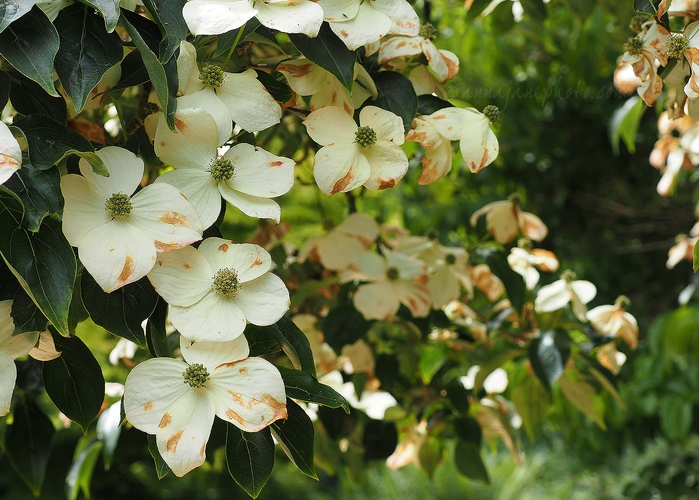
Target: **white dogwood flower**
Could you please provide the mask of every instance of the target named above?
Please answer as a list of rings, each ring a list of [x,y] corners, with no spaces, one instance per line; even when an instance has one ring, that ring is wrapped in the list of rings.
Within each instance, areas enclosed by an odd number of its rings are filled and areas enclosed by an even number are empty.
[[[323,20],[323,10],[313,0],[267,0],[263,1],[249,0],[189,0],[185,5],[182,13],[189,30],[195,35],[215,35],[224,33],[240,27],[255,16],[261,24],[271,29],[289,33],[303,33],[314,38],[318,33]]]
[[[148,276],[155,289],[170,305],[169,317],[174,327],[189,339],[198,342],[220,342],[232,340],[242,334],[248,322],[260,326],[270,325],[279,320],[288,309],[290,304],[289,294],[282,280],[270,272],[272,258],[263,248],[252,244],[236,244],[228,240],[212,237],[203,241],[198,248],[188,247],[177,251],[159,255],[155,266]]]
[[[4,184],[15,172],[21,168],[22,160],[22,154],[19,143],[14,137],[8,126],[3,122],[0,121],[0,185]]]
[[[260,148],[244,143],[234,145],[222,157],[217,155],[217,128],[214,119],[204,109],[178,109],[175,120],[176,133],[168,128],[162,114],[156,131],[154,147],[156,153],[164,163],[176,168],[161,175],[154,184],[168,183],[181,190],[193,204],[199,214],[204,228],[211,226],[217,220],[221,207],[221,197],[247,215],[253,217],[273,219],[279,223],[281,211],[278,204],[270,199],[286,193],[291,189],[294,179],[294,163],[291,159],[275,156]]]
[[[588,311],[586,316],[592,326],[598,331],[605,334],[622,338],[632,349],[636,349],[638,342],[638,325],[634,316],[624,310],[631,303],[626,296],[620,296],[614,305],[604,305],[596,307]]]
[[[535,301],[535,310],[538,312],[552,312],[563,308],[570,302],[577,318],[581,321],[586,322],[587,304],[595,297],[597,290],[594,284],[585,280],[577,280],[575,274],[570,271],[566,271],[561,275],[561,279],[543,287],[538,292]]]
[[[517,247],[513,247],[507,257],[508,264],[512,269],[523,277],[527,289],[531,290],[535,287],[539,280],[540,276],[537,268],[547,272],[553,272],[557,270],[559,266],[558,260],[552,252],[542,249],[530,249]]]
[[[312,112],[304,121],[309,136],[323,147],[315,153],[314,176],[317,184],[323,193],[330,194],[349,191],[361,185],[373,190],[378,190],[392,187],[407,173],[408,163],[407,156],[400,146],[404,142],[403,121],[395,114],[374,106],[366,106],[360,112],[359,117],[360,127],[343,109],[333,106],[329,106]]]
[[[522,211],[519,206],[517,198],[513,196],[512,200],[494,202],[487,204],[472,214],[470,224],[474,227],[481,215],[486,215],[486,228],[499,243],[505,244],[511,242],[520,231],[531,240],[540,241],[544,239],[548,232],[547,227],[539,217],[531,213]]]
[[[150,359],[137,365],[129,374],[125,383],[123,403],[126,417],[133,426],[144,432],[155,435],[158,449],[162,457],[176,476],[180,477],[205,462],[206,447],[215,415],[247,432],[257,432],[277,420],[287,418],[285,387],[278,370],[266,360],[249,356],[249,348],[246,337],[242,336],[232,341],[216,343],[194,343],[181,336],[180,344],[183,361],[164,357]]]
[[[95,153],[102,159],[110,174],[109,178],[94,174],[86,160],[81,159],[79,165],[82,175],[72,174],[64,175],[61,179],[61,190],[65,199],[63,219],[63,232],[71,245],[77,247],[80,259],[85,268],[95,280],[107,293],[144,277],[155,264],[156,252],[165,252],[181,248],[201,239],[202,229],[200,219],[194,207],[178,189],[166,183],[151,184],[132,196],[142,180],[144,169],[144,162],[128,150],[117,147],[106,147]]]
[[[417,182],[421,185],[425,185],[433,183],[441,178],[451,171],[454,153],[452,148],[451,141],[442,135],[432,123],[423,116],[417,116],[413,121],[411,127],[406,136],[406,140],[417,142],[425,149],[422,159],[422,170]]]

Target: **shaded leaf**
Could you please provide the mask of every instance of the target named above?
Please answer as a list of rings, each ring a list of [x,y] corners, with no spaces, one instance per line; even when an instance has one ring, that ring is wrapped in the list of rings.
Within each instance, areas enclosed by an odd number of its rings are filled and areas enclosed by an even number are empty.
[[[418,106],[417,115],[429,115],[441,109],[454,106],[450,102],[439,98],[439,97],[430,94],[426,94],[418,96]]]
[[[6,0],[0,3],[0,32],[4,31],[9,25],[30,11],[35,4],[40,2],[42,0]]]
[[[18,73],[8,73],[11,83],[9,97],[14,108],[21,114],[28,115],[35,113],[52,117],[60,123],[65,123],[67,116],[67,108],[65,99],[61,96],[54,97],[44,92],[40,85]]]
[[[392,112],[402,119],[405,133],[410,129],[413,120],[417,114],[418,106],[418,99],[413,86],[409,79],[403,75],[394,71],[383,71],[372,76],[378,91],[378,96],[371,104]]]
[[[255,335],[260,342],[264,339],[274,339],[282,348],[291,361],[293,366],[298,370],[304,370],[308,371],[315,376],[315,365],[311,348],[307,337],[288,317],[283,316],[276,324],[263,327],[248,325],[246,329],[246,333],[249,331]]]
[[[290,39],[294,45],[307,59],[330,72],[351,92],[354,79],[354,65],[356,61],[356,52],[348,49],[342,41],[333,33],[328,23],[323,22],[317,37],[311,38],[303,34],[288,34]]]
[[[42,332],[46,330],[48,325],[48,321],[24,290],[20,287],[18,287],[13,298],[11,313],[12,320],[15,328],[12,335],[16,335],[29,332]]]
[[[315,403],[332,408],[342,407],[346,413],[350,412],[349,404],[345,398],[335,390],[328,386],[319,382],[314,375],[307,371],[294,370],[283,367],[277,366],[277,368],[280,372],[284,381],[287,396],[299,400]]]
[[[303,409],[291,399],[287,398],[287,403],[288,419],[281,421],[276,421],[271,424],[271,431],[277,441],[289,459],[293,462],[300,471],[312,478],[318,479],[315,471],[314,460],[314,431],[312,422]]]
[[[0,71],[0,105],[4,108],[8,101],[11,83],[8,73],[4,71]]]
[[[111,33],[116,27],[120,14],[119,6],[120,0],[80,0],[84,3],[92,6],[101,14],[104,19],[106,30]]]
[[[262,26],[258,20],[254,17],[247,21],[244,25],[239,28],[226,32],[217,36],[217,44],[212,56],[215,58],[227,54],[232,48],[237,39],[238,43],[254,32]],[[239,37],[240,30],[243,30],[241,35]]]
[[[325,340],[338,354],[345,345],[351,345],[364,336],[374,322],[366,320],[362,314],[350,305],[341,305],[330,310],[326,317],[322,320],[322,332]]]
[[[540,334],[531,341],[529,349],[530,362],[534,371],[541,381],[549,388],[556,380],[560,379],[564,372],[565,366],[570,354],[571,341],[566,331],[559,329],[554,330],[548,329],[540,332]]]
[[[507,258],[504,252],[492,247],[489,248],[481,249],[478,253],[482,256],[485,262],[496,276],[502,281],[511,304],[518,312],[521,311],[525,301],[526,287],[522,276],[511,269],[507,261]]]
[[[525,429],[531,441],[534,441],[536,433],[547,412],[551,405],[551,399],[550,395],[546,389],[541,383],[537,377],[531,376],[527,376],[523,382],[512,390],[512,400],[522,420]]]
[[[170,472],[170,468],[165,462],[159,452],[157,446],[156,435],[147,435],[148,443],[148,448],[149,452],[154,459],[156,472],[158,479],[162,479],[164,477]]]
[[[43,382],[47,393],[57,408],[69,418],[79,424],[86,433],[89,426],[99,412],[104,398],[105,383],[100,366],[88,347],[76,336],[64,337],[57,335],[53,335],[55,346],[62,356],[43,363]]]
[[[226,440],[226,460],[228,471],[233,478],[251,497],[255,498],[259,495],[270,476],[273,470],[275,457],[273,440],[268,427],[256,433],[250,433],[242,431],[228,422]]]
[[[639,96],[633,96],[627,100],[624,104],[613,113],[611,117],[609,127],[610,141],[615,155],[619,155],[619,145],[621,139],[623,141],[630,153],[634,153],[636,137],[641,119],[647,107]]]
[[[107,92],[114,93],[119,92],[129,87],[143,84],[148,81],[150,78],[141,54],[139,50],[134,50],[125,56],[121,63],[121,79]]]
[[[398,434],[395,422],[390,422],[370,419],[366,424],[362,441],[365,460],[387,459],[395,450],[398,443]]]
[[[579,373],[574,370],[569,370],[566,374],[560,378],[560,384],[562,392],[567,399],[583,413],[597,424],[602,430],[606,430],[606,426],[604,420],[604,404],[596,394],[594,388],[589,384],[583,380]]]
[[[474,0],[468,8],[466,16],[466,21],[471,22],[478,18],[485,9],[491,2],[493,0]]]
[[[99,455],[103,447],[103,443],[93,438],[89,441],[85,438],[81,438],[81,441],[86,441],[89,443],[82,447],[80,441],[76,450],[76,455],[71,465],[65,480],[65,486],[66,498],[70,500],[77,500],[80,490],[86,498],[90,498],[90,484]]]
[[[175,52],[179,47],[181,41],[187,38],[188,29],[182,14],[184,6],[187,0],[144,0],[144,4],[146,8],[150,13],[160,29],[162,37],[157,54],[160,61],[164,63],[171,59]]]
[[[490,484],[489,477],[480,453],[480,446],[471,442],[460,440],[456,444],[454,455],[454,459],[457,470],[462,474],[472,479]]]
[[[171,353],[168,341],[168,335],[166,329],[166,321],[168,304],[162,298],[158,296],[156,305],[148,319],[146,330],[146,337],[148,348],[152,356],[157,357],[170,357]]]
[[[279,104],[283,104],[289,101],[293,96],[293,92],[286,82],[287,81],[275,78],[275,76],[281,76],[281,73],[275,72],[277,73],[271,74],[260,70],[256,70],[258,80],[262,83],[265,88]]]

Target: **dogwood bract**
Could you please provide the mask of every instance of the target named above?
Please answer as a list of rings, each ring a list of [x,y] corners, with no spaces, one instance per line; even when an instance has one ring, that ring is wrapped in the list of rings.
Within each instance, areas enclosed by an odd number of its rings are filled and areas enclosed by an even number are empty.
[[[257,432],[277,420],[287,418],[285,387],[278,370],[266,360],[254,357],[248,358],[249,348],[246,338],[242,336],[232,341],[217,343],[196,343],[180,337],[181,354],[185,361],[163,357],[150,359],[137,365],[127,376],[124,391],[124,411],[129,422],[139,430],[156,436],[158,451],[175,475],[179,477],[204,463],[206,447],[215,415],[247,432]]]
[[[155,266],[148,276],[155,289],[170,305],[170,322],[188,339],[199,342],[220,342],[232,340],[242,334],[248,322],[261,326],[271,325],[281,318],[290,306],[289,293],[281,279],[270,272],[271,257],[263,248],[252,244],[236,244],[228,240],[212,237],[203,241],[198,248],[188,247],[177,251],[159,255]]]
[[[360,127],[343,109],[333,106],[328,106],[312,112],[304,121],[308,134],[314,141],[323,146],[315,154],[314,175],[317,184],[323,193],[330,194],[349,191],[361,185],[373,190],[383,189],[394,186],[407,172],[408,164],[407,156],[400,146],[404,141],[403,122],[398,116],[390,112],[374,106],[366,106],[360,112],[359,117]]]
[[[547,227],[539,217],[531,213],[522,211],[519,207],[518,203],[516,199],[512,199],[507,201],[499,201],[490,203],[473,213],[470,219],[470,225],[475,226],[478,220],[482,215],[486,215],[486,226],[489,233],[500,243],[505,244],[511,242],[517,235],[520,230],[527,237],[535,241],[540,241],[544,239],[548,232]]]
[[[243,26],[251,17],[256,17],[260,23],[268,28],[288,33],[303,33],[312,37],[317,35],[323,20],[323,11],[317,4],[310,0],[267,0],[263,1],[247,0],[190,0],[185,5],[182,13],[189,30],[195,35],[215,35],[224,33]]]
[[[167,183],[151,184],[132,196],[142,180],[144,169],[144,162],[128,150],[112,146],[103,148],[96,153],[102,160],[110,173],[109,178],[96,175],[86,160],[81,159],[79,165],[82,176],[75,174],[63,175],[60,183],[65,202],[62,229],[69,243],[78,248],[79,257],[86,270],[107,293],[144,277],[155,264],[156,252],[165,252],[181,248],[201,239],[202,229],[200,219],[194,207],[180,191]]]
[[[282,195],[292,188],[294,177],[294,163],[291,159],[275,156],[260,148],[244,143],[234,145],[220,158],[217,153],[217,128],[214,119],[203,109],[191,108],[178,110],[175,121],[176,132],[172,132],[166,125],[164,115],[161,115],[155,137],[155,151],[161,160],[176,169],[163,174],[156,180],[156,184],[167,183],[179,188],[192,203],[199,214],[204,228],[211,226],[217,220],[221,207],[221,197],[248,216],[273,219],[279,223],[281,212],[279,205],[270,198]]]
[[[587,321],[586,317],[587,309],[586,304],[590,302],[595,296],[597,290],[594,284],[585,280],[577,280],[575,274],[570,271],[566,271],[561,275],[561,279],[543,287],[538,292],[535,301],[535,310],[538,312],[552,312],[563,308],[570,302],[577,318],[581,321]]]
[[[22,160],[22,154],[19,143],[14,137],[8,126],[4,122],[0,122],[0,185],[7,181],[14,173],[21,168]]]

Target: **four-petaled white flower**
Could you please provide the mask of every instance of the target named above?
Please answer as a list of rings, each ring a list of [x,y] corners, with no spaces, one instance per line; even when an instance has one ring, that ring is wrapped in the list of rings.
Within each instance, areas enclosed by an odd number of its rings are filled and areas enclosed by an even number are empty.
[[[542,249],[530,249],[517,247],[513,247],[507,257],[508,264],[512,269],[523,277],[527,289],[532,290],[538,282],[540,276],[537,268],[547,272],[553,272],[558,269],[559,263],[556,257],[552,252]]]
[[[543,287],[538,292],[535,301],[535,310],[538,312],[552,312],[563,308],[570,302],[577,318],[581,321],[586,322],[587,305],[595,296],[597,291],[595,285],[589,281],[581,280],[577,280],[575,274],[570,271],[566,271],[561,275],[561,279]]]
[[[185,5],[182,13],[189,30],[195,35],[215,35],[224,33],[240,27],[255,16],[260,23],[268,28],[288,33],[303,33],[312,37],[317,35],[323,20],[323,9],[312,0],[189,0]]]
[[[486,214],[486,225],[487,229],[498,243],[506,244],[514,240],[520,230],[528,238],[535,241],[541,241],[546,237],[548,230],[546,226],[539,217],[531,213],[525,212],[520,209],[516,199],[505,201],[499,201],[490,203],[473,213],[470,219],[470,224],[475,227],[477,219]]]
[[[6,182],[15,172],[21,168],[22,160],[22,154],[19,143],[14,137],[8,126],[3,122],[0,121],[0,185]]]
[[[81,158],[79,165],[82,176],[75,174],[64,175],[61,179],[61,190],[65,199],[63,219],[63,231],[70,245],[78,247],[79,257],[86,270],[107,293],[144,277],[155,264],[156,252],[165,252],[181,248],[201,239],[202,229],[200,219],[194,207],[178,189],[166,183],[158,183],[147,186],[133,196],[143,177],[144,167],[143,161],[127,150],[116,147],[106,147],[95,153],[102,159],[110,174],[109,178],[94,174],[88,162]]]
[[[314,167],[314,176],[317,184],[323,193],[330,194],[349,191],[361,185],[373,190],[385,189],[393,186],[407,173],[408,163],[407,156],[400,146],[404,141],[403,122],[397,115],[377,107],[367,106],[360,111],[359,117],[360,127],[343,109],[333,106],[329,106],[312,112],[304,121],[308,134],[314,141],[323,146],[316,152]]]
[[[249,348],[246,338],[242,336],[233,341],[217,343],[194,343],[181,336],[180,344],[183,361],[164,357],[150,359],[137,365],[126,378],[123,401],[126,417],[133,426],[144,432],[155,435],[159,452],[174,474],[180,477],[205,462],[206,446],[215,415],[247,432],[257,432],[277,420],[287,418],[285,387],[278,370],[266,360],[254,357],[248,358]]]
[[[417,116],[413,121],[411,127],[406,136],[406,140],[417,142],[425,149],[422,159],[422,170],[418,180],[418,184],[423,185],[430,184],[438,180],[451,171],[454,154],[452,147],[451,141],[441,134],[431,121],[425,116]]]
[[[331,29],[345,44],[351,50],[355,50],[360,47],[377,41],[389,33],[413,36],[418,35],[420,27],[419,19],[413,7],[405,0],[318,0],[318,4],[323,8],[325,21],[329,22]]]
[[[289,293],[281,279],[270,272],[271,257],[263,248],[252,244],[236,244],[228,240],[212,237],[203,241],[197,249],[189,247],[165,254],[160,254],[155,266],[148,276],[155,289],[170,305],[170,322],[188,339],[199,342],[220,342],[232,340],[242,334],[248,322],[261,326],[271,325],[281,318],[290,306]]]
[[[206,65],[200,70],[197,63],[195,47],[190,43],[183,41],[180,45],[180,52],[177,62],[180,95],[177,99],[177,109],[200,108],[206,110],[216,121],[219,135],[217,145],[221,145],[229,139],[232,131],[232,121],[249,132],[258,132],[279,123],[282,115],[281,107],[257,78],[255,70],[249,69],[240,73],[230,73],[215,65]]]
[[[624,310],[629,305],[629,300],[624,296],[619,297],[614,305],[604,305],[596,307],[588,311],[586,316],[592,326],[599,332],[609,335],[622,338],[632,349],[636,349],[638,342],[638,325],[634,316]]]
[[[275,156],[260,148],[244,143],[236,144],[219,158],[217,154],[217,129],[213,118],[203,109],[192,108],[178,110],[175,120],[176,133],[169,130],[162,115],[155,136],[155,151],[161,160],[176,169],[160,175],[155,184],[168,183],[181,190],[193,204],[199,214],[204,228],[211,226],[217,220],[221,207],[221,197],[248,216],[273,219],[279,222],[281,211],[279,205],[270,198],[282,195],[292,188],[294,177],[294,163],[291,159]]]

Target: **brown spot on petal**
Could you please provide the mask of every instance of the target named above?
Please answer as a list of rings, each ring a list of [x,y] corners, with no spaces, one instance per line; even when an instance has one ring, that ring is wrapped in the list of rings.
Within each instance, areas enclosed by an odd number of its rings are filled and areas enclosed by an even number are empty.
[[[241,368],[239,370],[240,375],[241,374],[246,374],[248,373],[248,369],[245,367]]]
[[[126,281],[133,273],[135,269],[135,263],[133,257],[127,254],[125,261],[124,266],[117,280],[118,282],[122,283]]]
[[[238,414],[230,408],[226,410],[225,414],[230,420],[234,420],[242,425],[246,424],[245,423],[244,419]]]
[[[334,194],[341,191],[345,189],[354,178],[355,174],[353,169],[350,169],[348,173],[342,178],[336,182],[332,189],[330,194]]]
[[[191,223],[187,217],[179,213],[170,211],[165,213],[159,217],[158,222],[183,227],[190,227]]]
[[[273,421],[279,419],[286,419],[288,415],[287,411],[286,404],[278,401],[268,393],[264,393],[262,397],[261,402],[267,405],[274,410],[274,416]]]
[[[191,266],[187,263],[184,263],[183,266],[186,269],[190,269]]]
[[[383,189],[390,188],[394,187],[396,183],[396,179],[390,179],[386,180],[380,179],[380,181],[378,189]]]
[[[143,409],[144,411],[148,411],[152,410],[153,406],[154,406],[152,402],[148,402],[143,405]]]
[[[353,109],[347,102],[344,102],[343,106],[345,110],[348,114],[352,115],[354,110]]]
[[[167,252],[175,250],[182,248],[182,245],[178,243],[166,243],[156,240],[155,239],[154,243],[156,247],[159,252]],[[159,262],[161,266],[163,264]]]
[[[311,64],[303,64],[299,65],[295,64],[287,64],[283,63],[277,66],[277,70],[282,71],[288,72],[291,76],[296,77],[300,77],[309,74],[312,68]]]
[[[162,418],[159,424],[158,425],[159,428],[163,428],[170,424],[172,417],[169,413],[165,413]]]
[[[170,436],[166,443],[166,450],[169,452],[175,452],[179,441],[183,433],[183,430],[179,430],[174,434]]]
[[[187,124],[179,118],[175,118],[174,122],[177,129],[182,132],[189,128]]]
[[[166,143],[165,141],[161,141],[160,144],[161,147],[166,147]]]
[[[278,167],[283,165],[283,161],[272,161],[274,162],[270,162],[270,167]]]
[[[207,443],[203,443],[203,444],[200,450],[199,455],[203,457],[205,456],[206,444]]]
[[[341,34],[344,38],[348,38],[349,37],[349,33],[347,31],[343,30],[340,31]]]
[[[258,256],[255,261],[254,261],[250,267],[253,268],[259,266],[263,264],[263,262]]]
[[[229,245],[224,243],[218,247],[218,250],[224,253],[226,253],[228,250],[229,249]]]

